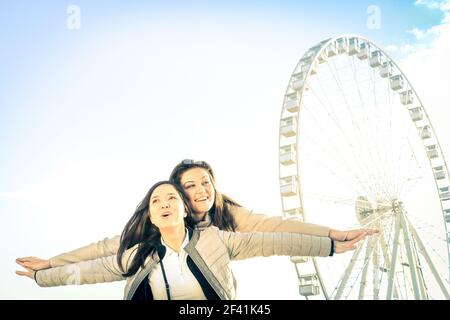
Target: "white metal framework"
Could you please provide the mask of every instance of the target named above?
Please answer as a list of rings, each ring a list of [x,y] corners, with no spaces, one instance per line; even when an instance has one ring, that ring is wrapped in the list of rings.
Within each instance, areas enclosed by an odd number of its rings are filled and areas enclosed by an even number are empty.
[[[327,225],[342,229],[361,227],[373,227],[381,230],[377,236],[368,237],[355,251],[329,258],[292,257],[300,282],[300,294],[308,298],[343,299],[449,299],[450,183],[449,172],[435,132],[423,105],[411,84],[394,61],[379,47],[365,38],[354,35],[344,35],[322,41],[308,50],[299,61],[292,74],[284,98],[280,120],[279,143],[279,168],[280,192],[284,217]]]

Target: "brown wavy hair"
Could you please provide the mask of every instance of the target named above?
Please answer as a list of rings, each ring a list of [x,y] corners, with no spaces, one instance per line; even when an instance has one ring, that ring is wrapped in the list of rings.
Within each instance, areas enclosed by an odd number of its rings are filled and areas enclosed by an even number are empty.
[[[207,171],[215,191],[215,200],[213,205],[209,212],[211,218],[212,224],[222,230],[231,231],[236,231],[236,223],[234,218],[230,211],[230,206],[236,206],[240,207],[242,206],[228,196],[219,191],[214,173],[210,165],[204,161],[196,161],[188,159],[185,159],[175,166],[170,176],[169,181],[176,185],[183,193],[187,199],[187,196],[181,183],[181,177],[184,172],[194,168],[201,168]]]

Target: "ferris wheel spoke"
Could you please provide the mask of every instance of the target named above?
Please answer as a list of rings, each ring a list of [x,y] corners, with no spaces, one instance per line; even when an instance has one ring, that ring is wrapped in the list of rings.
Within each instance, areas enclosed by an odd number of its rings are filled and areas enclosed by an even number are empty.
[[[442,280],[427,251],[421,239],[416,230],[409,220],[409,219],[406,218],[406,220],[413,236],[418,246],[419,251],[425,259],[427,263],[429,268],[431,269],[432,273],[442,292],[448,301],[450,297],[449,293]]]
[[[393,178],[393,181],[395,181],[396,188],[395,189],[395,198],[399,198],[400,190],[402,190],[406,183],[413,168],[412,164],[413,160],[411,154],[407,163],[402,165],[398,165],[395,171],[396,172]],[[404,158],[404,153],[400,152],[405,148],[401,149],[394,161],[395,162],[400,164]],[[406,173],[403,173],[405,170],[406,167]]]
[[[336,68],[331,60],[331,63],[326,63],[337,85],[342,97],[347,111],[350,117],[351,122],[356,132],[354,132],[355,141],[358,145],[359,150],[365,149],[367,152],[367,156],[368,154],[370,158],[372,154],[368,148],[366,144],[363,144],[361,140],[361,136],[363,136],[363,132],[358,124],[355,119],[355,117],[349,104],[342,85],[338,75],[333,72],[332,67]],[[366,172],[370,172],[370,169],[366,163],[364,163]],[[350,139],[347,138],[350,144],[350,145],[354,145],[353,144]],[[364,145],[366,148],[361,147]]]
[[[366,126],[374,129],[370,130],[364,130],[362,131],[370,133],[364,137],[366,142],[362,144],[368,145],[371,156],[371,164],[375,163],[378,165],[372,165],[368,167],[375,169],[373,174],[376,178],[372,180],[376,187],[378,193],[377,197],[379,198],[383,196],[385,200],[389,199],[390,180],[386,178],[390,176],[387,171],[386,161],[383,160],[383,156],[389,152],[385,147],[387,143],[382,143],[380,148],[380,132],[384,131],[380,129],[383,123],[380,119],[378,110],[380,107],[376,99],[375,86],[377,85],[377,81],[372,77],[368,80],[372,85],[372,95],[374,98],[374,107],[368,109],[361,96],[358,78],[355,72],[353,72],[358,92],[359,103],[361,104],[367,123],[373,123],[372,127],[371,125]],[[376,121],[369,121],[368,119],[369,109],[374,109],[374,115],[372,118]],[[376,133],[373,137],[369,134],[374,132]],[[373,76],[371,72],[369,76]],[[336,78],[340,79],[337,75]],[[350,69],[352,69],[350,64]]]
[[[359,299],[363,299],[364,297],[365,290],[367,279],[368,268],[370,259],[373,251],[374,245],[374,238],[371,238],[367,240],[366,252],[364,260],[364,265],[361,278],[359,289]]]
[[[306,192],[302,194],[304,197],[310,199],[314,199],[323,202],[329,202],[335,204],[350,205],[354,205],[355,201],[355,199],[348,198],[344,198],[342,197],[329,194],[324,194],[316,193]]]
[[[410,160],[408,163],[407,170],[401,183],[399,186],[397,193],[399,198],[406,195],[413,186],[409,181],[413,181],[416,185],[418,183],[417,179],[419,178],[417,176],[413,177],[413,172],[420,172],[419,169],[413,164],[417,161],[416,160],[413,154],[410,156]],[[407,188],[406,190],[405,192],[405,188]],[[421,178],[420,176],[419,179]]]
[[[405,184],[413,171],[417,171],[420,166],[419,164],[410,140],[408,138],[404,138],[403,143],[400,143],[400,146],[398,147],[397,158],[392,162],[396,164],[395,171],[394,170],[397,183],[397,188],[396,192],[398,198],[402,192],[402,190],[405,186]]]
[[[333,142],[331,137],[327,133],[320,125],[316,118],[312,116],[308,108],[305,107],[306,114],[310,116],[319,129],[322,136],[326,138],[327,142],[324,144],[320,143],[316,140],[307,135],[304,132],[299,134],[304,137],[305,137],[312,142],[311,147],[319,149],[323,152],[325,157],[329,157],[331,155],[336,155],[332,158],[337,161],[342,165],[348,169],[346,171],[351,173],[355,180],[362,184],[360,177],[359,179],[360,174],[354,172],[355,170],[350,166],[350,162],[348,158],[343,155],[341,151],[337,148]]]
[[[389,105],[389,109],[388,118],[386,124],[388,126],[387,133],[390,138],[389,140],[388,138],[387,144],[390,148],[389,147],[389,152],[386,153],[387,160],[390,165],[390,173],[393,177],[396,173],[396,172],[393,168],[393,162],[394,164],[393,157],[394,150],[393,139],[394,135],[393,132],[392,121],[394,109],[394,92],[391,91],[389,86],[390,86],[389,82],[386,82],[386,89],[388,101],[387,102],[388,107]],[[394,185],[394,190],[397,189]]]
[[[379,274],[379,267],[380,269],[379,262],[378,251],[379,247],[378,242],[379,244],[379,239],[378,241],[374,241],[374,246],[372,259],[373,271],[373,286],[372,284],[373,290],[373,296],[374,300],[378,300],[379,298],[380,287],[379,284],[380,279]]]
[[[376,181],[381,185],[380,189],[387,190],[388,188],[387,184],[385,180],[387,175],[386,173],[387,167],[386,162],[383,160],[381,155],[385,154],[388,151],[384,149],[378,149],[379,144],[378,142],[381,138],[383,146],[386,146],[386,142],[384,138],[384,130],[379,130],[383,125],[384,121],[382,121],[380,114],[381,114],[380,110],[381,106],[379,104],[377,99],[376,88],[376,83],[373,74],[374,70],[371,68],[369,72],[370,77],[371,81],[371,96],[373,100],[373,105],[372,109],[374,110],[374,120],[377,130],[374,138],[373,139],[375,147],[379,150],[377,151],[379,161],[384,164],[376,167],[378,169],[378,173],[379,181]],[[385,194],[388,192],[385,192],[384,195],[385,199],[389,198],[389,195]]]
[[[353,78],[355,83],[358,94],[359,103],[363,111],[364,117],[361,118],[365,121],[365,127],[371,129],[363,131],[366,133],[375,132],[379,132],[379,130],[376,121],[375,123],[369,120],[369,116],[370,110],[367,106],[362,97],[363,96],[361,92],[360,83],[361,82],[358,77],[356,70],[355,61],[355,57],[350,58],[352,59],[347,59],[349,66],[352,71]],[[380,154],[382,154],[385,152],[380,152],[380,148],[376,142],[375,147],[378,151],[373,154],[379,158]],[[365,141],[374,141],[369,135],[365,135]],[[375,138],[375,142],[378,140]]]
[[[367,189],[367,185],[362,182],[357,173],[354,172],[353,168],[349,166],[349,163],[334,145],[331,140],[324,132],[325,137],[330,140],[330,147],[325,150],[326,147],[322,147],[322,144],[317,142],[316,140],[310,137],[304,133],[300,133],[300,136],[305,138],[312,142],[310,147],[317,149],[324,154],[325,158],[329,157],[331,155],[333,159],[337,161],[341,165],[344,167],[344,173],[348,171],[361,188],[366,190],[366,192],[370,192]],[[329,171],[333,172],[334,176],[340,176],[336,172],[325,165]],[[311,157],[316,161],[321,161],[316,158]],[[311,153],[303,153],[311,155]]]
[[[335,288],[336,292],[336,294],[334,297],[335,300],[339,300],[341,297],[349,279],[353,269],[357,261],[359,255],[362,249],[362,246],[359,246],[353,254],[349,264],[341,277],[337,287]]]
[[[370,129],[364,132],[376,132],[376,133],[380,132],[377,122],[373,122],[369,120],[370,108],[367,108],[366,104],[362,96],[361,89],[359,84],[360,82],[357,75],[355,63],[355,57],[350,58],[352,59],[347,59],[349,66],[352,71],[353,78],[356,85],[357,90],[358,94],[359,102],[363,111],[364,116],[363,119],[365,121],[366,127]],[[375,156],[379,159],[379,163],[386,163],[387,161],[382,161],[381,155],[385,155],[389,154],[389,150],[384,150],[379,147],[377,134],[374,139],[369,136],[366,136],[366,141],[375,141],[374,149],[376,149]],[[372,77],[372,82],[375,87],[375,82]],[[383,175],[386,176],[386,172],[384,172]],[[386,146],[389,144],[384,144],[382,145]],[[386,141],[389,142],[389,139]]]
[[[379,238],[380,240],[380,244],[382,251],[384,259],[384,272],[388,274],[392,267],[392,263],[389,255],[388,250],[389,247],[384,236],[385,232],[380,230]],[[398,293],[399,291],[396,284],[392,278],[392,283],[393,295],[394,299],[398,299]],[[382,279],[380,279],[380,285]],[[390,236],[391,232],[389,232]]]
[[[400,234],[401,224],[400,216],[398,215],[395,222],[395,231],[393,247],[391,257],[392,255],[391,266],[389,273],[388,284],[387,295],[386,299],[391,301],[393,290],[392,292],[394,280],[397,261],[397,258],[399,246],[399,238]]]
[[[360,163],[360,158],[355,152],[354,148],[351,143],[350,140],[337,119],[334,118],[326,106],[318,96],[315,91],[313,87],[310,88],[312,92],[319,103],[332,118],[334,124],[338,127],[339,131],[342,135],[346,141],[349,148],[350,153],[351,157],[344,157],[339,150],[336,149],[336,144],[330,140],[329,146],[331,147],[333,151],[336,151],[339,156],[347,166],[353,163],[356,165],[350,171],[352,172],[356,170],[357,171],[356,175],[361,177],[365,177],[366,181],[370,181],[370,177],[365,173],[369,171]],[[367,183],[365,189],[372,187]],[[375,193],[373,189],[370,193],[371,194]],[[325,93],[324,95],[327,101],[328,99]],[[356,179],[361,182],[361,178]],[[325,137],[328,137],[328,134],[325,134]],[[321,128],[320,124],[318,124],[318,127]],[[321,131],[325,131],[322,128]]]
[[[342,172],[349,172],[355,180],[353,181],[357,188],[352,185],[351,181],[347,181],[342,178],[342,174],[337,172],[336,170],[331,168],[321,160],[317,157],[314,157],[311,153],[304,151],[304,155],[307,156],[322,166],[320,167],[325,169],[342,182],[348,187],[354,191],[360,194],[365,193],[372,193],[367,188],[367,187],[358,177],[352,170],[352,169],[347,166],[345,160],[343,163],[339,160],[346,168]],[[315,144],[313,139],[304,134],[302,136],[313,142],[314,148],[320,148],[320,144]]]
[[[354,81],[356,85],[358,94],[359,102],[362,107],[364,110],[364,115],[363,120],[365,120],[366,125],[371,129],[369,130],[373,132],[377,132],[379,131],[375,122],[375,126],[369,119],[368,113],[369,114],[371,109],[367,108],[367,107],[362,96],[360,85],[360,81],[358,78],[356,70],[355,61],[355,57],[352,57],[352,59],[347,59],[350,63],[350,68],[352,71]]]
[[[311,118],[319,130],[321,135],[326,138],[326,146],[330,146],[332,152],[337,155],[337,157],[340,161],[348,166],[347,164],[348,162],[345,158],[341,151],[337,149],[332,140],[332,139],[327,132],[320,124],[320,123],[317,119],[311,112],[307,106],[306,107],[305,105],[304,110],[309,117]],[[314,145],[320,145],[323,151],[324,147],[316,141]],[[301,133],[299,134],[303,134],[305,133]]]
[[[380,128],[375,137],[376,144],[378,147],[378,140],[385,147],[380,149],[380,160],[382,164],[381,167],[384,169],[382,173],[383,175],[383,181],[382,185],[387,191],[386,198],[391,199],[396,197],[394,193],[395,187],[394,188],[395,181],[391,178],[396,171],[393,167],[393,162],[389,160],[389,155],[394,153],[391,142],[392,138],[387,128],[389,119],[384,118],[383,115],[387,115],[392,108],[389,102],[385,104],[379,102],[384,96],[389,97],[390,93],[389,88],[382,90],[386,93],[378,99],[377,98],[375,74],[375,69],[371,68],[370,76],[372,81],[372,92],[376,123],[378,123],[377,128]],[[385,83],[382,83],[381,88],[384,88]]]
[[[418,281],[417,267],[416,256],[415,252],[413,252],[412,245],[412,241],[408,231],[408,229],[403,213],[400,213],[400,216],[403,233],[404,242],[408,260],[410,273],[411,273],[411,280],[413,288],[414,295],[416,300],[422,299],[423,295],[420,294],[425,292],[424,288],[420,288],[420,281]]]

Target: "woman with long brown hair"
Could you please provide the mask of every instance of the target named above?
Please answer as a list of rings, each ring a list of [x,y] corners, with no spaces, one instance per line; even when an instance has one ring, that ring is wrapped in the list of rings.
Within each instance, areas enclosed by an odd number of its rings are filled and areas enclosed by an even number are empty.
[[[88,284],[127,280],[123,299],[132,300],[170,299],[197,300],[236,299],[235,279],[230,266],[230,260],[246,259],[251,257],[276,255],[317,256],[325,257],[355,249],[357,242],[365,238],[365,233],[352,241],[335,242],[328,237],[314,236],[296,233],[251,232],[245,233],[224,231],[212,226],[201,229],[189,227],[191,213],[188,201],[175,183],[167,181],[161,181],[152,186],[123,230],[117,254],[88,261],[84,261],[38,271],[30,270],[16,272],[20,275],[34,278],[39,285],[44,287],[74,284]],[[77,273],[75,281],[72,276]]]
[[[203,161],[196,161],[189,159],[185,159],[175,166],[169,178],[186,196],[192,209],[192,218],[195,228],[202,229],[209,226],[215,226],[222,230],[245,232],[259,231],[266,232],[289,232],[328,237],[335,241],[346,241],[353,240],[363,235],[371,235],[379,231],[371,229],[358,229],[343,231],[332,229],[328,227],[292,220],[286,220],[279,216],[271,217],[261,214],[254,213],[239,204],[227,195],[222,194],[219,190],[214,172],[211,166]],[[26,268],[37,270],[83,261],[90,260],[117,254],[120,246],[120,236],[115,236],[69,252],[61,254],[49,259],[43,259],[35,257],[17,258],[17,263]],[[136,207],[136,212],[141,211],[142,203]]]

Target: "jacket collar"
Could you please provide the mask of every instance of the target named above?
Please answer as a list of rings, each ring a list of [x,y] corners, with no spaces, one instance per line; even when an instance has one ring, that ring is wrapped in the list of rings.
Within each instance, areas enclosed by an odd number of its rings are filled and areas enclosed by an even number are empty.
[[[194,249],[199,239],[200,231],[197,229],[194,230],[188,227],[189,239],[190,240],[188,244],[185,246],[185,250],[189,253],[192,249]]]

